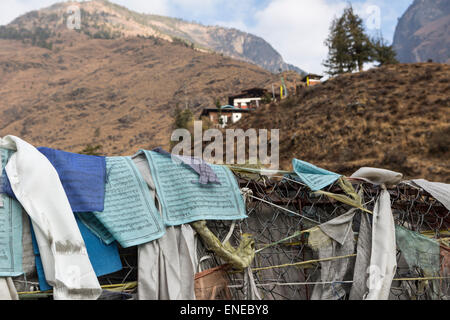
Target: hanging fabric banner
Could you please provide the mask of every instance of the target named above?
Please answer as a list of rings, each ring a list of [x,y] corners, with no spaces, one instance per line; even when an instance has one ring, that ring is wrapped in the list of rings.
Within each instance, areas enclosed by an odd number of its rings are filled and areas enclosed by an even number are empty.
[[[152,177],[154,181],[159,202],[160,201],[164,222],[167,226],[173,226],[185,224],[195,221],[202,220],[238,220],[247,218],[246,213],[245,205],[236,180],[232,173],[227,167],[215,165],[210,165],[219,179],[221,184],[210,184],[206,185],[190,183],[199,176],[192,170],[186,168],[184,164],[175,162],[169,157],[163,155],[156,152],[148,151],[143,151],[147,158],[149,164]]]
[[[104,203],[106,168],[105,157],[78,154],[41,147],[37,149],[48,158],[57,171],[73,212],[103,211]]]
[[[50,162],[57,172],[73,212],[80,212],[103,211],[105,190],[105,178],[106,172],[105,157],[77,154],[43,147],[38,149]],[[14,192],[12,191],[8,177],[4,175],[3,189],[6,194],[12,198],[16,199]]]
[[[87,214],[93,214],[105,227],[110,234],[118,241],[121,246],[125,248],[145,243],[159,238],[165,233],[165,229],[159,213],[151,196],[147,185],[130,157],[106,157],[107,181],[105,189],[105,200],[103,212],[97,212],[80,214],[84,222],[90,218],[85,219]]]
[[[0,277],[10,276],[11,277],[18,276],[23,273],[22,266],[22,208],[19,202],[5,195],[0,193],[0,272]],[[0,170],[5,167],[10,154],[14,153],[10,150],[0,148]]]
[[[337,174],[315,166],[307,162],[297,159],[293,159],[292,165],[295,172],[303,183],[305,183],[312,191],[316,191],[320,190],[333,183],[341,177],[341,175]]]

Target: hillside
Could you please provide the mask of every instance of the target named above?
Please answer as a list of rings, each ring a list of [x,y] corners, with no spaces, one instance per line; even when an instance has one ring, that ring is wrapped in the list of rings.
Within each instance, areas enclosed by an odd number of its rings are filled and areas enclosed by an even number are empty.
[[[400,171],[408,178],[419,177],[450,183],[450,66],[444,64],[425,63],[421,64],[404,64],[383,67],[360,73],[347,74],[331,79],[320,85],[302,89],[295,99],[287,100],[278,105],[267,105],[251,116],[236,124],[242,129],[255,128],[280,129],[280,159],[284,169],[291,170],[291,160],[295,157],[343,174],[350,174],[362,166],[375,166]]]
[[[393,44],[400,62],[406,63],[413,62],[425,62],[431,59],[435,62],[446,63],[450,63],[450,4],[448,0],[415,0],[401,18],[396,28]]]
[[[227,58],[217,54],[199,52],[182,43],[165,41],[154,37],[145,38],[93,39],[82,33],[69,31],[60,35],[52,35],[54,41],[51,50],[17,40],[0,40],[0,136],[11,134],[19,136],[37,146],[46,146],[79,153],[89,143],[103,145],[102,153],[110,155],[124,155],[136,152],[139,148],[168,147],[172,121],[171,114],[178,104],[183,109],[186,105],[197,115],[203,107],[214,106],[215,99],[220,97],[224,104],[228,95],[256,86],[267,87],[280,82],[279,77],[255,65]],[[294,73],[291,78],[300,77]]]
[[[66,32],[67,8],[75,4],[81,8],[81,28],[79,32],[94,38],[114,38],[134,36],[152,36],[171,41],[182,41],[199,50],[216,52],[235,59],[255,64],[274,73],[291,70],[300,73],[304,73],[304,71],[292,65],[285,63],[282,57],[271,45],[261,38],[238,30],[216,26],[207,26],[174,18],[134,12],[124,7],[105,0],[95,0],[83,2],[62,2],[40,10],[31,12],[16,19],[7,26],[19,29],[24,28],[28,30],[32,30],[38,27],[47,28],[53,31]]]

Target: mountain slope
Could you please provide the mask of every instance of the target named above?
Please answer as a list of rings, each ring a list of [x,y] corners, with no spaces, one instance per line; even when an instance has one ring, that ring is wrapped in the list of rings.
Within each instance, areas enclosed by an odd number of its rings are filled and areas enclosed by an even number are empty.
[[[254,128],[280,129],[280,159],[284,169],[291,170],[291,158],[299,158],[336,172],[349,175],[362,166],[380,167],[402,172],[407,178],[420,177],[433,181],[450,182],[450,77],[450,66],[445,64],[424,63],[422,64],[403,64],[383,67],[356,74],[347,74],[333,78],[320,85],[303,89],[295,99],[286,101],[279,105],[269,105],[236,124],[243,129]]]
[[[450,4],[448,0],[415,0],[405,13],[400,19],[395,32],[393,44],[400,62],[406,63],[413,62],[425,62],[431,59],[435,62],[450,63]]]
[[[301,74],[305,72],[292,65],[285,63],[280,55],[271,45],[261,38],[235,29],[231,29],[214,26],[204,26],[200,24],[188,22],[180,19],[147,14],[142,14],[131,11],[126,8],[105,0],[95,0],[83,2],[70,2],[58,3],[47,8],[29,13],[14,20],[9,26],[30,29],[38,25],[42,26],[47,25],[53,30],[65,31],[66,27],[67,8],[75,4],[81,8],[82,24],[81,32],[96,37],[109,36],[113,37],[130,36],[155,36],[170,41],[183,41],[201,50],[213,51],[232,58],[256,64],[272,72],[292,70]]]
[[[91,39],[86,35],[71,31],[53,35],[47,41],[53,40],[52,50],[33,46],[18,40],[0,40],[0,136],[11,134],[19,136],[37,146],[49,146],[79,153],[88,143],[103,145],[103,153],[111,155],[123,155],[133,153],[139,149],[160,146],[168,147],[172,121],[171,114],[177,105],[183,108],[187,105],[194,113],[199,114],[201,108],[214,106],[216,97],[225,102],[225,97],[250,87],[269,87],[272,83],[279,84],[279,77],[257,66],[210,53],[203,53],[176,42],[171,43],[157,38],[123,38],[111,40]]]

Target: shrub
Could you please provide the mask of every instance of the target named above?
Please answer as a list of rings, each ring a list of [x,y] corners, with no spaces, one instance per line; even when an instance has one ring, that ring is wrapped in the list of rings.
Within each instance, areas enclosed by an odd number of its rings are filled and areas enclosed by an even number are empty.
[[[189,124],[192,122],[193,118],[193,114],[191,110],[187,109],[181,109],[177,106],[172,116],[174,120],[173,127],[174,130],[183,128],[185,129],[189,129]]]
[[[102,148],[102,145],[96,145],[94,146],[90,144],[89,144],[79,153],[81,154],[90,155],[99,156],[102,154],[99,152]]]
[[[444,129],[435,131],[431,134],[431,136],[429,140],[429,151],[430,155],[436,156],[439,157],[443,155],[448,153],[450,150],[450,126]]]

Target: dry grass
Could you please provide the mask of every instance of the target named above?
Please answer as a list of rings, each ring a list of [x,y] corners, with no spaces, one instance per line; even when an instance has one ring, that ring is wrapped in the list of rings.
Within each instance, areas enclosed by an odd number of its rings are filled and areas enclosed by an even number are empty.
[[[291,170],[291,159],[295,157],[344,174],[350,174],[362,166],[382,167],[402,172],[407,178],[422,177],[437,181],[450,182],[449,146],[450,142],[450,104],[448,79],[450,75],[450,66],[431,63],[423,64],[403,64],[395,66],[388,66],[361,73],[344,75],[330,80],[318,86],[304,89],[298,95],[295,102],[291,101],[277,105],[266,106],[249,118],[239,122],[238,126],[244,128],[255,128],[280,129],[281,140],[280,155],[284,169]]]
[[[108,40],[90,39],[86,36],[75,32],[68,32],[61,36],[62,42],[54,46],[52,51],[23,44],[19,41],[0,40],[0,137],[10,134],[18,136],[37,146],[46,146],[79,153],[89,144],[103,146],[102,152],[107,155],[123,155],[132,154],[141,148],[148,149],[159,146],[168,148],[172,122],[171,114],[178,104],[183,109],[186,104],[197,117],[203,107],[214,107],[217,97],[225,104],[227,96],[251,87],[269,87],[271,83],[280,83],[279,77],[254,65],[209,53],[202,53],[182,45],[173,44],[162,40],[135,38]]]

